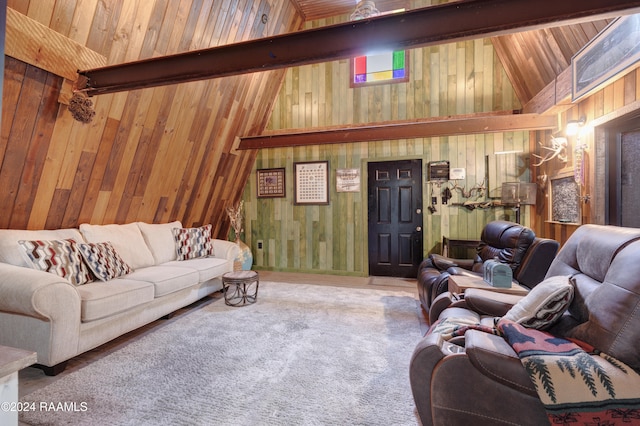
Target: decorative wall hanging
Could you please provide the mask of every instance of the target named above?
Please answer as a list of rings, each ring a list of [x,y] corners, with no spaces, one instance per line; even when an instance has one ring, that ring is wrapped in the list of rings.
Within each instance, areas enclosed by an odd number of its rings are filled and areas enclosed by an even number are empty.
[[[539,159],[537,163],[531,164],[534,166],[539,166],[552,159],[556,158],[562,163],[568,163],[568,153],[567,149],[568,145],[568,140],[564,137],[551,137],[551,147],[544,145],[540,142],[539,143],[543,150],[547,150],[546,151],[544,156],[537,155],[532,153],[531,155]]]
[[[640,58],[640,15],[636,14],[616,19],[611,23],[577,53],[573,57],[571,62],[572,74],[572,100],[575,101],[593,91],[626,69],[637,63]]]
[[[336,172],[336,188],[337,192],[360,192],[360,169],[337,169]]]
[[[267,198],[286,197],[286,187],[285,168],[273,168],[271,169],[258,169],[256,173],[257,181],[257,198]]]
[[[302,162],[294,163],[294,169],[295,183],[294,187],[295,197],[295,204],[329,204],[329,172],[328,174],[329,165],[328,161],[321,161],[319,162]]]
[[[581,221],[580,194],[581,193],[579,184],[574,179],[573,173],[562,174],[550,179],[551,199],[549,216],[552,222],[568,223],[573,224],[580,224]]]

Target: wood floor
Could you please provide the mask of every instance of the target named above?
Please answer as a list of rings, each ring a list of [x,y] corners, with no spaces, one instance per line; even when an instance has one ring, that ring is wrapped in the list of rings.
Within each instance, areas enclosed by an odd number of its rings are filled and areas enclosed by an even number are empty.
[[[218,292],[199,301],[174,313],[171,318],[158,320],[111,341],[93,350],[89,351],[69,360],[67,367],[63,372],[54,377],[46,376],[41,370],[31,367],[19,371],[19,396],[21,397],[45,386],[125,346],[130,342],[146,334],[177,320],[180,316],[220,299],[223,295]],[[289,273],[266,271],[259,271],[261,282],[270,281],[292,283],[299,283],[356,288],[365,288],[396,291],[413,292],[418,301],[416,279],[409,279],[385,277],[351,277],[330,275]],[[424,332],[427,326],[425,321],[422,325]]]

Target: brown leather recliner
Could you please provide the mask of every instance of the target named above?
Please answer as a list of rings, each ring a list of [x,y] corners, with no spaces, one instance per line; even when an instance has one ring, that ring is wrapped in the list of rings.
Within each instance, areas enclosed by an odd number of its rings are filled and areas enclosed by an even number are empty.
[[[530,289],[543,280],[548,269],[559,248],[558,242],[550,239],[537,238],[533,230],[517,223],[499,220],[488,223],[481,232],[481,242],[477,249],[477,256],[473,259],[457,259],[445,257],[437,254],[431,254],[420,264],[418,272],[418,289],[420,301],[425,312],[429,314],[432,304],[437,297],[448,290],[448,276],[453,275],[470,274],[481,275],[483,262],[495,258],[511,267],[514,279],[520,284]]]
[[[427,334],[414,350],[410,366],[410,381],[415,403],[423,425],[513,424],[524,425],[549,424],[545,409],[537,395],[536,390],[517,355],[502,337],[470,329],[463,336],[459,345],[446,341],[437,333]],[[571,275],[574,281],[574,297],[567,310],[559,321],[546,330],[555,336],[580,340],[617,359],[640,373],[640,229],[595,225],[583,225],[570,237],[550,266],[546,277]],[[450,308],[443,311],[440,317],[464,317],[476,321],[482,321],[481,315],[468,309]]]

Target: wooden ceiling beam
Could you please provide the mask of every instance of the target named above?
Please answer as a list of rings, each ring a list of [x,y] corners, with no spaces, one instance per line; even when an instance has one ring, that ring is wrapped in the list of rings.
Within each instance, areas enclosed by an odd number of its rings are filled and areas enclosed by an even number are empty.
[[[107,63],[107,58],[38,22],[18,12],[7,6],[6,13],[5,54],[24,62],[75,82],[79,68],[94,67],[104,67]]]
[[[521,130],[534,130],[553,129],[557,128],[557,118],[553,116],[546,116],[535,114],[481,113],[450,117],[440,117],[408,121],[397,121],[372,125],[330,127],[312,131],[301,129],[290,129],[286,132],[278,131],[271,131],[262,135],[241,137],[238,149],[242,150],[326,144],[348,143],[387,140],[463,135],[470,134],[490,133]]]
[[[622,0],[584,0],[578,1],[540,0],[463,0],[360,21],[350,22],[174,55],[81,71],[78,87],[90,95],[123,91],[282,68],[291,66],[330,61],[370,53],[372,49],[398,49],[425,46],[553,26],[572,24],[640,12],[640,1]]]
[[[525,113],[550,114],[561,112],[571,107],[572,85],[572,74],[571,65],[564,70],[528,102],[523,106],[522,111]]]

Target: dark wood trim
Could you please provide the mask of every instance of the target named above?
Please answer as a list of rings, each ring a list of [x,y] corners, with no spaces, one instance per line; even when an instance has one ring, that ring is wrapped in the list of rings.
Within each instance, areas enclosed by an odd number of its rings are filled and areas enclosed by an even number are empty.
[[[492,36],[559,25],[572,24],[640,12],[640,1],[620,0],[593,0],[569,1],[547,0],[463,0],[360,21],[350,22],[190,52],[94,69],[79,71],[87,80],[86,84],[78,84],[78,88],[90,95],[123,91],[283,68],[346,58],[364,54],[372,47],[388,49],[403,49]]]
[[[346,143],[430,137],[499,132],[521,130],[530,130],[553,129],[557,128],[557,118],[553,116],[545,116],[534,114],[506,114],[498,115],[476,114],[463,116],[445,117],[407,121],[400,121],[358,126],[344,127],[329,127],[312,131],[308,131],[304,129],[290,129],[285,132],[267,132],[263,135],[241,137],[238,149],[253,149],[340,143]]]

